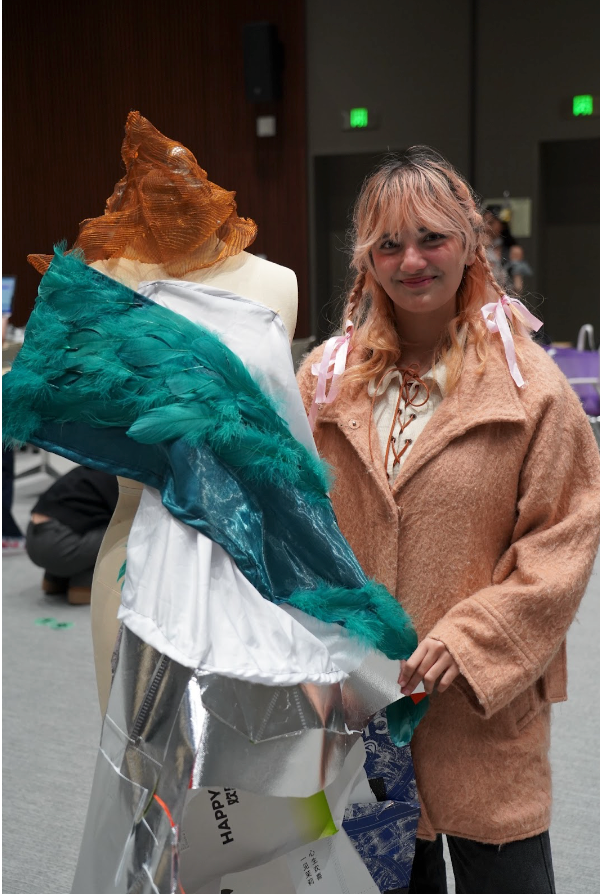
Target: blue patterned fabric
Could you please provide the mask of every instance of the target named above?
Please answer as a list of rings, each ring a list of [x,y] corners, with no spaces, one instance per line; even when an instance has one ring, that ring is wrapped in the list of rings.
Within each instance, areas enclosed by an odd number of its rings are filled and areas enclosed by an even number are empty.
[[[378,803],[352,805],[346,810],[343,827],[382,894],[408,887],[414,853],[416,829],[420,811],[410,750],[408,746],[398,748],[390,739],[385,712],[380,712],[363,733],[367,756],[364,768]]]

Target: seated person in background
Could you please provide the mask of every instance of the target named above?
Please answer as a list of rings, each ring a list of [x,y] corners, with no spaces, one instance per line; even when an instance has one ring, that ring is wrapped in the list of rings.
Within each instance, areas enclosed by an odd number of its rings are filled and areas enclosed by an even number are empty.
[[[118,487],[116,477],[107,473],[79,466],[57,480],[39,499],[33,509],[26,535],[26,550],[32,562],[45,570],[41,588],[50,595],[66,593],[70,604],[89,604],[94,567],[101,543],[118,500]]]

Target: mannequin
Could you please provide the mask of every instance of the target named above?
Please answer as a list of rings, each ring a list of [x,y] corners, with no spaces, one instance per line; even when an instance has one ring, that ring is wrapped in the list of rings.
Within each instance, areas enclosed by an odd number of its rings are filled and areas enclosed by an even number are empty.
[[[255,829],[244,821],[237,833],[242,861],[220,845],[235,842],[223,807],[209,787],[228,783],[227,806],[238,802],[236,789],[264,798],[267,815],[286,798],[301,799],[314,822],[285,830],[277,855],[326,837],[322,859],[348,843],[340,827],[349,798],[367,820],[380,809],[367,782],[361,733],[371,716],[389,707],[372,745],[378,750],[384,727],[396,745],[406,744],[423,711],[415,701],[402,698],[397,682],[401,661],[414,651],[417,637],[406,613],[381,583],[368,579],[338,528],[329,497],[327,468],[319,461],[295,379],[289,345],[296,320],[297,294],[294,273],[243,251],[255,237],[255,224],[236,216],[233,195],[210,183],[188,150],[162,136],[136,113],[130,113],[123,150],[127,174],[117,185],[104,216],[83,222],[72,256],[59,247],[53,260],[37,255],[31,260],[44,276],[18,365],[6,379],[6,441],[28,441],[121,477],[121,496],[97,563],[92,599],[93,633],[101,707],[106,716],[73,891],[129,891],[149,879],[153,890],[175,890],[179,872],[180,828],[184,889],[195,890],[248,866],[246,835]],[[401,774],[408,801],[396,793],[405,826],[393,888],[404,884],[418,810],[410,791],[413,771],[409,761]],[[270,829],[252,858],[257,865],[274,856]],[[117,636],[116,614],[123,622],[112,686],[110,660]],[[366,871],[360,890],[380,891]],[[223,854],[217,865],[188,856]],[[125,557],[127,572],[121,589],[119,577]],[[206,837],[216,829],[216,849]]]
[[[169,281],[199,283],[245,298],[274,310],[283,322],[291,344],[296,324],[298,293],[294,271],[255,256],[244,250],[256,237],[256,226],[252,220],[238,217],[234,194],[211,182],[190,151],[179,143],[164,136],[137,111],[129,112],[121,154],[127,172],[115,187],[102,216],[83,221],[74,248],[82,251],[89,266],[136,291],[140,283]],[[127,540],[144,486],[130,479],[119,478],[119,500],[99,553],[92,588],[91,616],[95,666],[101,711],[105,714],[111,682],[111,660],[119,625],[117,619],[122,581],[116,580],[125,560]],[[28,259],[41,274],[47,271],[52,255],[30,255]]]
[[[132,523],[140,501],[143,485],[130,479],[119,478],[119,500],[101,546],[96,565],[92,588],[91,613],[94,656],[99,702],[102,715],[106,712],[111,682],[111,660],[119,627],[117,615],[121,597],[121,582],[117,582],[119,570],[125,561],[127,542]],[[182,277],[182,281],[208,284],[213,287],[229,291],[271,308],[279,314],[285,326],[291,344],[296,323],[298,298],[296,277],[293,271],[244,251],[239,254],[225,259],[210,267],[191,271]],[[90,266],[137,291],[140,282],[173,279],[162,266],[120,258],[93,262]]]

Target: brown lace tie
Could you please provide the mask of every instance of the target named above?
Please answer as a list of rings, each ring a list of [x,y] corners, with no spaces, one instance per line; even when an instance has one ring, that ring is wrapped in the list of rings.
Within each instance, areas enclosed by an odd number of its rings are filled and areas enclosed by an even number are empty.
[[[412,439],[404,438],[401,446],[402,436],[411,423],[416,419],[416,413],[412,413],[403,419],[400,410],[402,400],[404,400],[404,412],[410,407],[420,407],[425,405],[430,395],[429,387],[419,376],[413,368],[403,369],[397,367],[401,377],[398,397],[388,438],[385,452],[384,465],[388,479],[392,477],[394,469],[400,464],[402,458],[412,443]],[[381,382],[381,378],[373,394],[370,422],[373,416],[374,404]],[[425,391],[425,396],[423,400],[417,402],[421,385]],[[398,438],[394,435],[395,425],[397,420],[400,430]],[[388,472],[388,465],[391,450],[393,456],[392,467]]]

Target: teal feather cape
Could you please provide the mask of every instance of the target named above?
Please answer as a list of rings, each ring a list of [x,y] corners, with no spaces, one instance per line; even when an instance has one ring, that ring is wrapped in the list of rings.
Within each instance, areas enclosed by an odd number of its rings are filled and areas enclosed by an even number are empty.
[[[350,634],[393,659],[407,658],[416,648],[416,635],[407,614],[383,586],[366,577],[337,524],[328,493],[328,469],[293,437],[285,421],[237,356],[215,334],[87,266],[81,256],[59,250],[41,282],[35,307],[27,326],[25,340],[10,372],[3,377],[4,441],[9,444],[29,442],[83,464],[139,481],[160,490],[163,503],[173,516],[220,544],[263,597],[277,603],[287,603],[321,620],[343,625]]]

